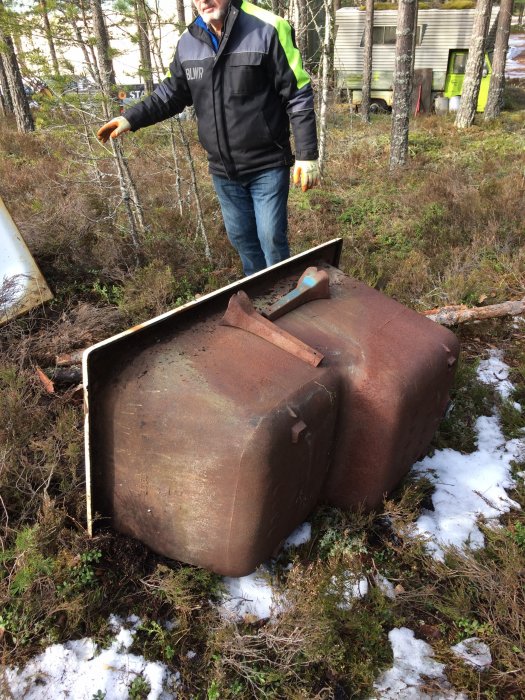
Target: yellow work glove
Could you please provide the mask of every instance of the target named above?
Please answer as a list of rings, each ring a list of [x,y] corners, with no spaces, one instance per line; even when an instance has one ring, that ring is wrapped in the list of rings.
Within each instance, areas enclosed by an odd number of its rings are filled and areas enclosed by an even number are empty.
[[[97,133],[97,137],[102,143],[106,143],[109,137],[116,138],[123,133],[130,131],[131,125],[125,117],[119,116],[106,123],[105,125],[101,127]]]
[[[293,174],[293,182],[295,186],[300,182],[303,193],[315,185],[319,184],[319,168],[317,160],[309,161],[298,161],[295,162]]]

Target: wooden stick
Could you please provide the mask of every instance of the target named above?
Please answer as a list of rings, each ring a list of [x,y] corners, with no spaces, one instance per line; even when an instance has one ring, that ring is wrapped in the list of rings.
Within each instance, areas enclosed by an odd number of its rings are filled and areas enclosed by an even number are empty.
[[[422,312],[429,319],[446,326],[450,326],[468,322],[509,315],[513,316],[525,313],[525,298],[519,301],[509,301],[484,307],[479,307],[469,308],[463,305],[453,305]]]

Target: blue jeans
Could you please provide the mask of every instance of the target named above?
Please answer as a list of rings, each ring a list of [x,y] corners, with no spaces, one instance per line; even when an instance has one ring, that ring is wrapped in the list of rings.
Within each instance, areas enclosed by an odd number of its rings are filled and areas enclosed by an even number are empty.
[[[213,182],[220,204],[228,238],[240,256],[244,272],[247,276],[259,271],[290,256],[287,235],[287,206],[290,172],[289,167],[279,167],[261,171],[235,181],[212,174]]]

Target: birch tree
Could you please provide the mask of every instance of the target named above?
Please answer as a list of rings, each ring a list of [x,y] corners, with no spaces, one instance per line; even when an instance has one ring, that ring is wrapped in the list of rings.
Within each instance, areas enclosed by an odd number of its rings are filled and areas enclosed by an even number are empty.
[[[332,28],[334,24],[333,9],[333,3],[329,0],[325,0],[324,5],[325,15],[324,36],[323,34],[321,61],[321,97],[320,120],[319,157],[319,168],[322,173],[325,160],[326,146],[327,118],[328,99],[329,91],[331,61],[332,51]]]
[[[501,0],[497,26],[495,44],[492,65],[492,74],[489,89],[487,104],[485,110],[485,120],[490,120],[499,116],[503,105],[503,93],[505,82],[505,69],[507,52],[508,48],[513,5],[513,0]]]
[[[11,100],[18,131],[27,133],[34,130],[34,121],[31,113],[27,96],[25,92],[17,56],[14,46],[13,38],[9,32],[9,24],[3,0],[0,0],[0,56],[3,66],[8,87],[7,91]]]
[[[408,153],[408,140],[412,85],[413,67],[413,50],[417,25],[417,0],[399,0],[396,36],[396,47],[393,98],[390,158],[390,170],[403,166],[406,162]]]
[[[363,52],[363,77],[362,90],[361,113],[362,120],[366,123],[370,123],[370,100],[371,94],[373,43],[374,4],[374,0],[366,0],[365,19],[364,45]]]
[[[484,62],[486,39],[489,27],[492,5],[492,0],[477,0],[476,12],[465,71],[465,74],[459,108],[455,120],[455,125],[458,129],[469,128],[474,121],[481,82]]]

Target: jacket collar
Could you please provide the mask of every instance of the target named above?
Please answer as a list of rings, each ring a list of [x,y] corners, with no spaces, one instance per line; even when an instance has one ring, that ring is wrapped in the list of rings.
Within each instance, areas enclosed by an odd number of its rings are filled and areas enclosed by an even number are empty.
[[[225,18],[221,40],[219,46],[217,53],[217,58],[222,52],[227,43],[232,28],[238,16],[242,4],[242,0],[230,0],[226,17]],[[208,31],[200,26],[196,18],[188,27],[188,31],[195,37],[200,39],[211,46],[213,46],[212,40]]]

